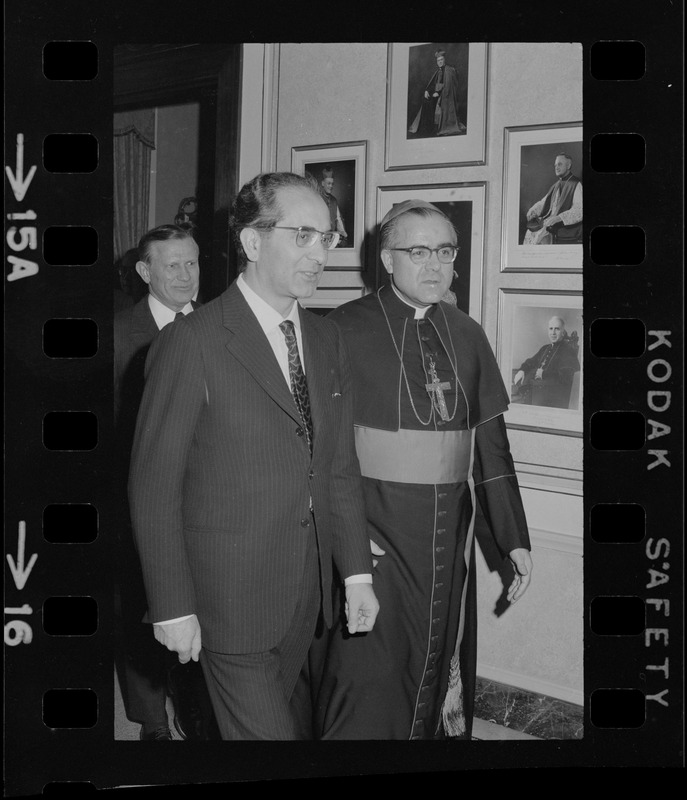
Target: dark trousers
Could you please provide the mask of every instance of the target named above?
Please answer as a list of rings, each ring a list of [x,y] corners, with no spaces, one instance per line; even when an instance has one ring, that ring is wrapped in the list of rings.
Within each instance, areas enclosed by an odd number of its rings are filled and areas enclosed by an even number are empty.
[[[295,690],[297,686],[304,687],[301,673],[306,667],[308,650],[313,638],[321,605],[320,579],[316,545],[314,538],[308,552],[298,601],[290,627],[283,639],[273,648],[264,652],[241,654],[229,654],[213,652],[203,648],[201,652],[201,661],[222,740],[295,740],[310,739],[312,735],[308,725],[303,722],[310,717],[299,704],[309,701],[305,692]]]

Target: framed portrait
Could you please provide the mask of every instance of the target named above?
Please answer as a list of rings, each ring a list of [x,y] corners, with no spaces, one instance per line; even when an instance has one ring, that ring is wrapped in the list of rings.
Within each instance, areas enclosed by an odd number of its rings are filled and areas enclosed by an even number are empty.
[[[581,437],[583,430],[582,399],[583,343],[583,293],[570,291],[550,292],[534,290],[525,291],[501,288],[499,296],[499,311],[497,335],[497,358],[505,385],[510,393],[510,406],[504,417],[508,427]]]
[[[534,126],[505,128],[501,266],[502,271],[524,271],[578,272],[582,270],[583,253],[582,188],[582,123],[574,122],[543,126]]]
[[[455,276],[450,288],[457,306],[479,322],[481,315],[484,251],[484,236],[486,197],[486,183],[481,182],[430,185],[377,187],[377,220],[379,224],[388,211],[396,204],[409,199],[421,199],[432,203],[450,219],[458,234],[457,243],[459,248],[454,265]]]
[[[329,254],[325,271],[336,269],[348,270],[361,268],[361,256],[364,234],[364,211],[366,176],[366,161],[367,141],[352,142],[311,146],[292,147],[291,168],[293,172],[303,175],[309,174],[318,182],[322,196],[330,210],[331,230],[339,230],[341,237],[338,244]]]
[[[385,169],[390,170],[485,164],[488,49],[487,43],[390,43],[388,47],[386,132],[385,143]]]

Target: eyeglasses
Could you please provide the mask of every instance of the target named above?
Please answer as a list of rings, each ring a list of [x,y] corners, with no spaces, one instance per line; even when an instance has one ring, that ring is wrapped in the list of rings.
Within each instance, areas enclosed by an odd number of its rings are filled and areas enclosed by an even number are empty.
[[[419,246],[407,248],[388,248],[386,249],[397,251],[407,252],[411,261],[416,264],[425,264],[430,258],[432,253],[436,253],[439,263],[449,264],[455,261],[459,248],[455,246],[446,245],[438,248],[431,248]]]
[[[279,226],[270,226],[277,229],[291,230],[296,232],[295,240],[297,247],[306,248],[314,246],[319,239],[326,250],[334,249],[339,241],[341,235],[335,231],[329,231],[323,232],[316,229],[304,226],[297,227]]]

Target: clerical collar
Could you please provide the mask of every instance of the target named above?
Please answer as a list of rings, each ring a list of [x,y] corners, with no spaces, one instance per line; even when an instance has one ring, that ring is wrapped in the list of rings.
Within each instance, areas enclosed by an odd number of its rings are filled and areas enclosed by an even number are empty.
[[[416,307],[403,298],[403,297],[397,289],[392,280],[391,287],[394,293],[403,304],[414,311],[414,319],[424,319],[427,313],[433,306],[431,305],[421,308]]]
[[[174,320],[177,313],[166,306],[155,297],[149,293],[148,298],[149,309],[159,330]],[[184,315],[191,313],[193,310],[192,302],[188,302],[181,310]]]

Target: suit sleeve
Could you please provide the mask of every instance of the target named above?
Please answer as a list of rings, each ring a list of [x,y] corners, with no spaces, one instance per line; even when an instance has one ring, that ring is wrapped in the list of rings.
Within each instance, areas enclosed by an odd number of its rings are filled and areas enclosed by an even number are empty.
[[[167,620],[195,613],[195,596],[183,539],[182,496],[186,462],[196,425],[205,403],[205,386],[202,354],[196,339],[189,326],[181,322],[166,327],[153,343],[146,364],[146,383],[137,422],[129,480],[129,498],[135,538],[142,566],[151,620]]]
[[[518,548],[530,549],[530,542],[524,510],[514,466],[508,443],[505,424],[501,414],[476,427],[476,433],[473,472],[478,503],[491,534],[502,556],[506,557],[511,550]]]
[[[372,573],[372,564],[365,512],[361,474],[355,449],[353,411],[353,393],[352,380],[347,349],[341,333],[337,328],[342,409],[341,424],[337,433],[338,437],[337,446],[331,468],[331,504],[334,560],[342,579],[357,574]]]

